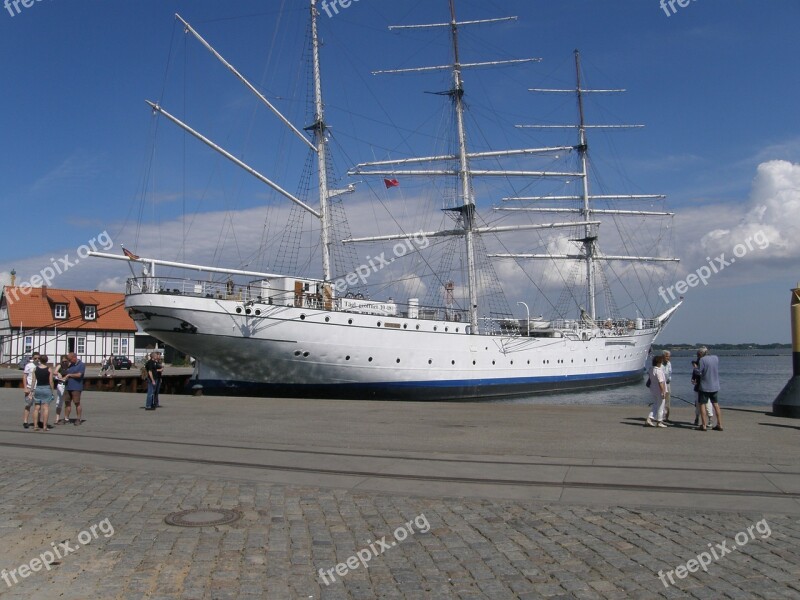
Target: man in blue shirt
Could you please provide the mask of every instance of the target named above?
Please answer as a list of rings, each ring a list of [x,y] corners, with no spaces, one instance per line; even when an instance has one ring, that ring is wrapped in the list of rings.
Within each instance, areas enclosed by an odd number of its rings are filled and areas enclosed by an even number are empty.
[[[83,381],[85,373],[85,365],[77,356],[74,352],[68,354],[70,365],[64,378],[66,382],[65,411],[65,421],[70,422],[69,416],[71,411],[71,406],[74,401],[76,409],[76,418],[74,422],[76,426],[81,424],[82,420],[81,394],[83,390]]]
[[[723,431],[722,422],[721,411],[718,404],[717,396],[720,389],[719,376],[719,360],[717,356],[708,354],[708,348],[702,347],[698,350],[699,361],[693,371],[693,375],[699,382],[699,396],[701,424],[700,431],[707,431],[706,414],[706,404],[710,401],[716,414],[717,424],[713,429],[719,431]]]

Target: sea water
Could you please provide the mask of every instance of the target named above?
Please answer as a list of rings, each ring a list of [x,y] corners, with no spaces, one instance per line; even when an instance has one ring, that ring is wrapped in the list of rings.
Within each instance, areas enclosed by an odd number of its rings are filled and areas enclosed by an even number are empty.
[[[792,375],[792,353],[790,349],[717,351],[710,351],[720,359],[720,389],[719,398],[720,406],[760,406],[769,407]],[[646,405],[651,401],[650,391],[644,384],[644,372],[640,383],[598,390],[536,395],[500,401],[513,403],[534,404],[581,404]],[[673,367],[671,389],[673,406],[685,405],[681,398],[693,404],[696,396],[691,384],[692,360],[696,360],[696,351],[673,351],[671,360]]]

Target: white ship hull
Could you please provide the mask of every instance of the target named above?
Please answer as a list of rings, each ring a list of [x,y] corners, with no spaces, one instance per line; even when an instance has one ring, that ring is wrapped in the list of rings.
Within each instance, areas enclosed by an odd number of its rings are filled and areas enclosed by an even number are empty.
[[[125,304],[144,332],[196,358],[200,367],[193,384],[202,383],[205,392],[290,397],[360,398],[432,400],[484,398],[602,387],[641,380],[648,353],[660,327],[613,329],[576,327],[552,332],[553,337],[531,337],[516,335],[469,335],[461,322],[427,320],[263,304],[245,304],[241,301],[163,293],[129,293]]]

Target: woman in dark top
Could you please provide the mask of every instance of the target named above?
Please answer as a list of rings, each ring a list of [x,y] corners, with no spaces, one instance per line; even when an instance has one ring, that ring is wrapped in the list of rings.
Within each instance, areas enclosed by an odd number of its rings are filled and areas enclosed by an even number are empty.
[[[54,384],[52,369],[47,364],[49,358],[45,355],[41,355],[39,364],[36,368],[34,372],[35,387],[34,392],[34,401],[35,405],[33,418],[35,426],[33,431],[48,431],[50,428],[48,424],[50,404],[54,398],[53,394]],[[42,427],[39,427],[39,423],[42,423]]]

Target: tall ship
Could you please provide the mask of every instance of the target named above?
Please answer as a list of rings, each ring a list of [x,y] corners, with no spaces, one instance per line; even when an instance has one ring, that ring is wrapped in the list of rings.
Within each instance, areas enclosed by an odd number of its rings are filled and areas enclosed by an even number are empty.
[[[642,292],[653,292],[646,283],[678,258],[629,250],[625,232],[651,219],[670,219],[658,195],[593,193],[588,134],[594,128],[619,127],[587,124],[583,103],[589,94],[622,92],[583,87],[580,53],[575,52],[575,88],[531,88],[536,94],[569,94],[577,100],[577,119],[570,125],[519,123],[518,133],[528,128],[564,130],[572,140],[557,146],[495,150],[471,145],[465,80],[472,69],[512,67],[539,59],[516,59],[467,62],[461,59],[460,32],[499,24],[515,17],[459,21],[454,0],[441,0],[449,18],[439,23],[392,26],[394,31],[415,30],[419,35],[448,36],[450,63],[381,71],[375,76],[447,74],[448,89],[437,92],[450,115],[444,121],[451,136],[428,156],[384,157],[352,166],[344,179],[334,175],[329,144],[332,131],[325,117],[318,0],[308,0],[312,115],[306,125],[295,124],[193,27],[178,15],[185,32],[199,43],[274,114],[276,127],[285,128],[294,142],[307,148],[309,193],[294,194],[153,101],[151,110],[263,182],[277,199],[291,203],[293,213],[271,264],[287,265],[286,257],[297,253],[298,223],[310,218],[317,236],[315,263],[301,271],[231,268],[145,257],[126,249],[124,256],[96,253],[100,257],[125,260],[142,268],[127,281],[125,304],[142,331],[197,359],[191,386],[203,386],[204,393],[280,397],[440,400],[482,399],[605,387],[640,381],[652,344],[681,303],[645,314],[646,305],[630,301],[620,310],[613,296],[614,286],[636,277]],[[386,192],[408,180],[426,185],[433,200],[427,227],[413,228],[396,219],[397,232],[378,235],[351,235],[343,200],[363,184]],[[559,301],[550,303],[548,315],[530,315],[536,297],[510,303],[505,297],[503,275],[509,273],[531,288],[562,286]],[[600,228],[617,230],[612,252],[603,251]],[[162,276],[166,271],[200,271],[202,276]],[[424,275],[410,274],[409,259]],[[487,198],[505,184],[509,192]],[[564,163],[565,167],[554,169],[538,166]],[[544,181],[544,192],[529,192]],[[359,260],[360,247],[370,251]],[[643,267],[645,276],[630,274]]]

